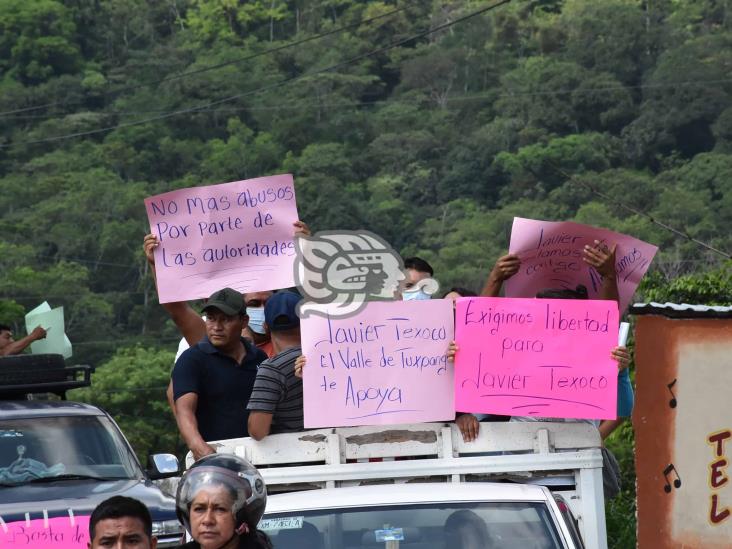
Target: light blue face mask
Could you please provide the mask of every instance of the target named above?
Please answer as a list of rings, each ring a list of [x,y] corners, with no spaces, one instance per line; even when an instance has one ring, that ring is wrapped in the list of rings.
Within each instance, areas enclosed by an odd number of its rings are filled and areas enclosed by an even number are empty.
[[[417,300],[427,300],[431,299],[431,295],[427,293],[420,289],[416,291],[406,291],[402,293],[402,298],[404,301]]]
[[[264,321],[265,323],[264,307],[247,307],[246,311],[249,317],[248,327],[254,332],[258,334],[265,334]]]

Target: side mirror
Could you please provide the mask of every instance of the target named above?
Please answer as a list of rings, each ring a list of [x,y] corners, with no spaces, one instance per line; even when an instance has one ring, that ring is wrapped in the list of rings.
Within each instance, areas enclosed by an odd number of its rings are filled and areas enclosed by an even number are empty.
[[[172,454],[156,454],[148,456],[148,468],[147,473],[151,480],[155,480],[173,477],[178,475],[180,472],[179,462],[176,456]]]

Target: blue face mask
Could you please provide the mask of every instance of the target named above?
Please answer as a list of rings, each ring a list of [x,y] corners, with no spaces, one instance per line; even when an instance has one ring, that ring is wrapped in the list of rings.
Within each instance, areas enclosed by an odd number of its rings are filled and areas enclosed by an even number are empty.
[[[265,334],[264,323],[265,322],[264,307],[247,307],[246,311],[249,317],[248,327],[254,332],[258,334]]]
[[[408,292],[406,291],[402,293],[402,298],[404,301],[417,300],[427,300],[431,299],[431,296],[422,290],[420,289],[416,291],[412,291]]]

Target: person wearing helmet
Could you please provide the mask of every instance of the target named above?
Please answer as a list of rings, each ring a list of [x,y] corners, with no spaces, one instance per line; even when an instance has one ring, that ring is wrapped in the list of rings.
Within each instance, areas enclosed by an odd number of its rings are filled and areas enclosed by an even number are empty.
[[[247,461],[235,455],[223,454],[210,454],[196,461],[186,472],[179,483],[176,500],[177,516],[194,541],[178,546],[185,549],[272,549],[272,544],[266,534],[256,528],[264,512],[266,504],[266,485],[258,470]]]

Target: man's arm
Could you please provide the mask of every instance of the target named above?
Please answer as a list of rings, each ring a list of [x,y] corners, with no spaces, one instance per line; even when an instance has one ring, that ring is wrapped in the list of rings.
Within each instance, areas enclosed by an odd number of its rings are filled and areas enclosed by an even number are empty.
[[[175,415],[177,424],[180,432],[186,444],[193,454],[195,460],[197,460],[206,455],[215,453],[215,449],[205,442],[199,433],[195,413],[197,409],[198,395],[195,393],[186,393],[175,400]]]
[[[259,366],[252,391],[247,406],[249,417],[247,424],[249,435],[256,440],[261,440],[270,433],[273,416],[279,403],[284,399],[286,390],[286,379],[278,367],[266,360]]]
[[[194,345],[206,335],[205,327],[205,323],[199,314],[186,302],[171,302],[160,304],[166,310],[181,334],[192,347]],[[154,251],[160,243],[154,234],[149,234],[144,237],[143,247],[146,258],[151,267],[151,272],[155,280],[155,266]]]
[[[251,437],[259,441],[266,437],[270,432],[273,414],[268,412],[254,411],[250,411],[248,421],[248,432]]]
[[[612,420],[602,420],[600,424],[599,429],[600,434],[603,441],[613,433],[627,418],[622,417]]]
[[[602,276],[602,282],[599,294],[600,299],[611,300],[619,302],[619,296],[615,263],[616,249],[615,243],[611,249],[605,244],[595,240],[594,247],[586,245],[583,251],[583,261],[593,267]]]
[[[520,260],[518,256],[514,254],[508,254],[499,258],[490,273],[485,283],[480,295],[486,297],[499,297],[503,282],[515,274],[520,267]]]
[[[30,334],[19,340],[11,343],[7,345],[0,351],[0,355],[3,356],[14,355],[22,353],[29,345],[35,341],[45,338],[47,334],[46,330],[40,326],[37,326]]]

